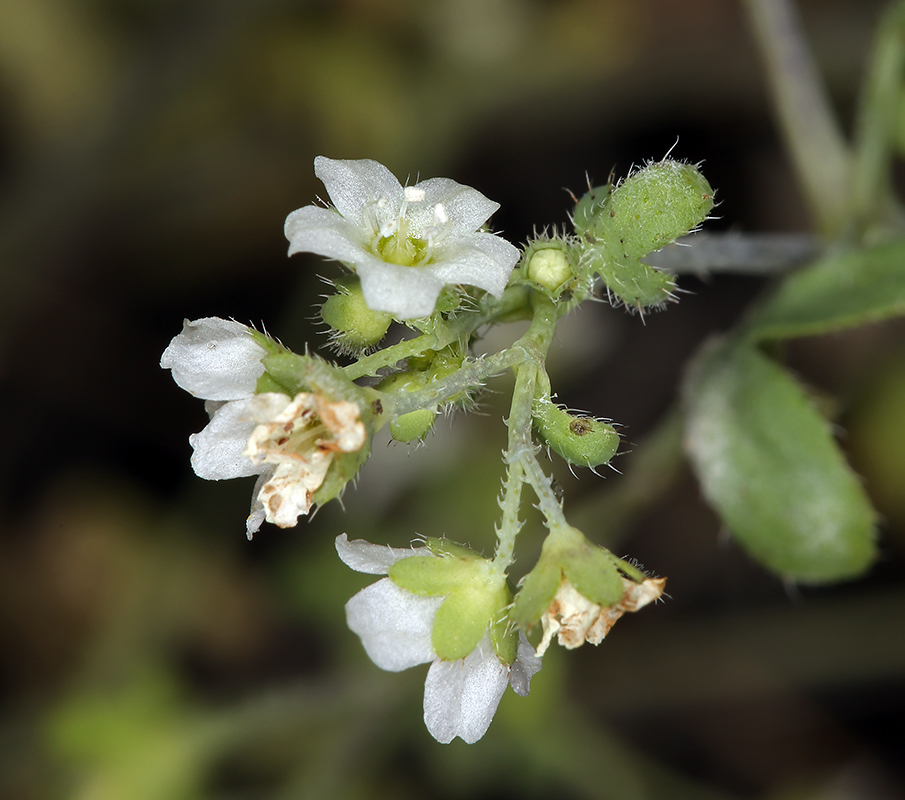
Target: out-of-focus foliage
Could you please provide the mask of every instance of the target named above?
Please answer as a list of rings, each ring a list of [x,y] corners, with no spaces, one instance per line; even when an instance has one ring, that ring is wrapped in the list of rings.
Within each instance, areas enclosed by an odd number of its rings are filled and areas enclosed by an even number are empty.
[[[789,231],[807,228],[806,212],[770,120],[763,77],[738,7],[714,0],[483,0],[292,0],[173,2],[141,0],[6,0],[0,6],[0,358],[4,445],[0,452],[0,796],[26,800],[60,797],[273,798],[490,797],[893,797],[905,787],[895,736],[905,712],[905,658],[895,633],[904,613],[905,433],[901,421],[905,329],[899,321],[785,344],[789,362],[807,384],[838,399],[824,411],[849,429],[842,442],[882,515],[880,561],[864,579],[830,590],[801,589],[794,598],[732,545],[719,548],[719,526],[680,463],[648,458],[676,428],[647,436],[676,395],[683,364],[708,334],[731,326],[763,282],[743,277],[679,282],[694,293],[645,324],[604,307],[585,309],[562,328],[563,352],[550,362],[568,405],[618,419],[635,451],[614,461],[624,477],[558,476],[586,505],[581,526],[612,549],[626,543],[651,568],[670,576],[670,601],[580,654],[550,651],[526,701],[505,696],[496,721],[480,745],[440,747],[423,732],[419,703],[423,673],[385,674],[373,669],[345,622],[342,603],[368,581],[340,565],[331,544],[337,532],[402,546],[417,532],[491,546],[502,435],[495,395],[482,398],[482,415],[437,423],[424,449],[382,445],[345,501],[292,532],[266,529],[249,545],[242,531],[249,487],[202,483],[190,473],[187,435],[204,425],[202,411],[156,365],[184,317],[215,315],[266,324],[296,349],[319,338],[308,320],[320,290],[314,260],[289,262],[281,230],[286,213],[313,200],[313,156],[376,158],[400,176],[449,175],[502,204],[494,223],[516,241],[537,225],[565,222],[571,190],[666,152],[704,164],[721,202],[713,227]],[[882,2],[808,0],[800,4],[808,34],[838,109],[849,110]]]

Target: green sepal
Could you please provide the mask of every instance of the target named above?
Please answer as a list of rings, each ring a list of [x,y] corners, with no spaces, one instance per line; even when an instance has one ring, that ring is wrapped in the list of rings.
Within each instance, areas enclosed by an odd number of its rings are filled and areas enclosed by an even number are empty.
[[[461,586],[467,585],[474,575],[474,560],[451,557],[413,556],[396,561],[388,570],[388,575],[393,582],[401,588],[421,596],[441,596],[449,593]]]
[[[834,255],[820,260],[788,276],[774,293],[752,313],[744,328],[748,336],[756,340],[782,339],[826,333],[878,321],[905,313],[905,240],[900,239],[868,248]]]
[[[253,329],[249,329],[249,334],[254,341],[264,350],[266,356],[284,354],[292,354],[292,351],[287,348],[278,341],[264,333]]]
[[[473,585],[464,585],[449,594],[438,610],[434,620],[432,635],[433,649],[441,659],[451,661],[463,658],[471,653],[483,637],[493,617],[499,610],[497,592],[491,587],[477,583]]]
[[[455,286],[447,285],[441,291],[434,308],[434,314],[443,314],[452,312],[459,306],[462,300],[462,294]]]
[[[513,618],[520,627],[527,628],[535,624],[545,613],[560,587],[564,576],[587,599],[603,607],[613,606],[619,602],[623,595],[622,578],[611,553],[587,540],[581,532],[573,528],[559,528],[549,534],[543,545],[541,556],[534,568],[525,578],[515,598]]]
[[[527,574],[515,596],[512,618],[519,627],[527,629],[537,623],[549,607],[562,583],[562,567],[554,560],[545,559],[543,555],[535,567]]]
[[[510,655],[512,643],[507,641],[505,628],[498,629],[500,622],[506,625],[506,610],[512,599],[504,577],[492,571],[491,563],[466,547],[441,539],[428,539],[426,545],[435,555],[410,557],[398,560],[389,568],[388,576],[397,586],[420,596],[446,596],[435,617],[432,632],[433,649],[442,660],[455,660],[463,658],[473,651],[490,625],[492,641],[500,654]]]
[[[319,506],[324,504],[340,495],[348,483],[353,480],[369,457],[371,441],[368,437],[360,449],[356,451],[346,453],[342,452],[336,453],[332,459],[322,483],[312,494],[312,502]]]
[[[584,544],[573,549],[564,565],[564,574],[578,592],[592,602],[603,607],[613,606],[622,599],[624,591],[621,575],[608,551],[593,545],[585,540]]]
[[[501,612],[492,619],[490,626],[490,632],[491,642],[497,655],[503,662],[511,665],[517,658],[519,641],[518,630],[511,622],[508,615]],[[506,588],[506,602],[501,608],[507,607],[511,603],[512,595]]]
[[[302,356],[288,352],[265,356],[262,360],[265,369],[277,382],[290,390],[292,396],[304,391],[321,394],[333,401],[343,400],[358,403],[363,409],[368,405],[365,391],[346,377],[339,368],[324,359],[311,355]]]
[[[280,353],[266,356],[262,361],[266,370],[276,382],[288,388],[293,396],[299,392],[311,390],[305,381],[307,367],[311,360],[311,356],[302,356],[292,353]]]
[[[265,354],[261,361],[265,366],[265,371],[258,379],[255,390],[255,394],[270,393],[278,393],[285,394],[291,397],[297,393],[292,383],[285,383],[266,369],[266,360],[271,357],[285,355],[294,357],[293,353],[280,343],[269,336],[257,330],[250,329],[249,334],[256,344],[264,350]]]
[[[424,541],[427,548],[435,555],[453,557],[468,560],[475,560],[486,561],[481,555],[466,545],[460,544],[444,537],[426,537]]]
[[[272,393],[280,393],[292,397],[293,393],[289,388],[280,383],[269,373],[266,370],[260,377],[257,382],[255,390],[255,394]]]
[[[874,529],[876,515],[857,477],[851,470],[833,438],[830,426],[787,372],[744,339],[712,342],[700,355],[689,374],[684,389],[687,446],[705,496],[718,512],[727,528],[752,558],[785,579],[817,584],[853,578],[863,573],[875,559]]]

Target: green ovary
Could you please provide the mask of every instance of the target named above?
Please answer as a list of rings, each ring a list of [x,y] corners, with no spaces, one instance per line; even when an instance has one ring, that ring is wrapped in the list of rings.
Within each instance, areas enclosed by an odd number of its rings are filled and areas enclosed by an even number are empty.
[[[405,227],[402,223],[399,230],[390,236],[382,238],[377,242],[375,248],[376,254],[386,262],[409,267],[422,266],[428,262],[426,258],[428,243],[423,240],[405,235]]]

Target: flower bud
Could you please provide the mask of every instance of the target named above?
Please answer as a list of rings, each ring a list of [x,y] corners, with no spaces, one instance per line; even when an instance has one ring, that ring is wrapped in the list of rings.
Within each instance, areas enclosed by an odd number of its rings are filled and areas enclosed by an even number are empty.
[[[534,426],[538,436],[547,446],[571,464],[593,468],[610,461],[617,451],[620,437],[613,426],[593,418],[571,414],[555,405],[546,399],[542,399],[535,405]]]
[[[713,190],[696,166],[667,159],[653,162],[631,175],[612,191],[603,213],[599,216],[594,230],[596,238],[608,242],[614,251],[621,249],[625,260],[640,258],[666,245],[695,228],[704,220],[713,206]]]
[[[529,247],[524,258],[524,276],[530,281],[554,299],[570,286],[575,276],[572,248],[566,241],[560,238],[535,240]]]
[[[571,215],[574,228],[577,234],[581,236],[592,235],[606,207],[613,188],[611,182],[604,185],[590,188],[577,203]]]
[[[431,429],[437,416],[437,408],[422,408],[402,415],[390,422],[388,428],[390,434],[394,440],[405,443],[424,439]],[[414,369],[406,371],[395,373],[383,379],[376,387],[379,391],[390,392],[411,392],[425,388],[430,380],[430,373],[426,370]]]
[[[352,354],[363,352],[377,345],[384,337],[392,320],[392,314],[373,310],[367,306],[359,278],[349,277],[336,283],[337,293],[328,298],[321,308],[321,314],[324,321],[333,331],[333,342],[341,352]]]
[[[436,409],[423,408],[402,415],[390,423],[388,427],[389,432],[393,439],[399,442],[407,443],[423,440],[430,431],[437,417]]]
[[[591,273],[597,273],[605,285],[608,295],[615,305],[622,305],[631,310],[640,310],[661,305],[674,297],[673,292],[676,287],[676,281],[672,275],[636,259],[626,258],[625,254],[613,253],[608,243],[602,242],[590,246],[584,251],[582,265]]]

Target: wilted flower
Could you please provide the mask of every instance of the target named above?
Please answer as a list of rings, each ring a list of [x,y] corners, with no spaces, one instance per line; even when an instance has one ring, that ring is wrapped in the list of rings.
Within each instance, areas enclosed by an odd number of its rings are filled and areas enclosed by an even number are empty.
[[[259,394],[247,403],[250,417],[258,421],[242,453],[255,465],[273,465],[273,474],[263,473],[264,483],[257,489],[256,501],[263,506],[266,520],[282,527],[295,526],[298,516],[308,514],[313,504],[314,492],[323,485],[328,470],[337,454],[358,452],[367,442],[367,431],[361,419],[359,406],[350,401],[332,401],[320,395],[303,392],[292,398],[276,393]]]
[[[521,633],[516,659],[511,665],[503,662],[495,651],[488,631],[470,655],[456,661],[442,661],[435,652],[432,643],[434,617],[445,598],[417,595],[401,588],[385,577],[357,593],[346,605],[348,625],[359,636],[370,658],[380,669],[399,671],[425,663],[431,663],[425,684],[424,719],[429,732],[441,743],[450,743],[457,735],[470,745],[480,739],[488,728],[507,685],[522,696],[528,694],[531,678],[542,666],[532,647]],[[344,563],[359,572],[384,575],[397,560],[412,556],[429,555],[429,549],[398,549],[376,545],[360,540],[350,542],[344,534],[336,538],[337,551]]]
[[[359,275],[366,304],[375,311],[388,312],[402,320],[431,315],[440,292],[446,284],[468,284],[500,297],[519,255],[518,249],[498,236],[479,230],[499,206],[476,190],[449,179],[435,178],[404,188],[388,169],[374,160],[335,160],[320,156],[315,159],[315,174],[322,180],[335,208],[308,205],[289,214],[285,224],[285,234],[290,243],[289,253],[312,252],[343,262]]]
[[[626,612],[633,612],[660,598],[665,586],[666,578],[649,578],[640,583],[621,577],[624,590],[621,600],[613,606],[603,607],[584,597],[570,582],[567,578],[563,577],[561,585],[549,607],[542,617],[543,637],[537,649],[538,655],[543,655],[555,634],[559,644],[569,649],[579,647],[586,641],[596,645],[600,643],[618,619]]]
[[[258,475],[251,512],[245,525],[250,539],[265,519],[284,528],[295,525],[299,516],[310,512],[315,492],[321,487],[336,456],[361,451],[368,438],[357,404],[347,401],[333,401],[321,395],[303,392],[292,398],[285,394],[271,392],[255,394],[257,383],[265,371],[261,360],[266,352],[253,338],[251,329],[236,322],[213,318],[185,322],[183,332],[173,339],[161,358],[161,367],[171,369],[178,386],[205,400],[211,422],[200,432],[189,437],[193,450],[191,464],[198,476],[211,481]]]

